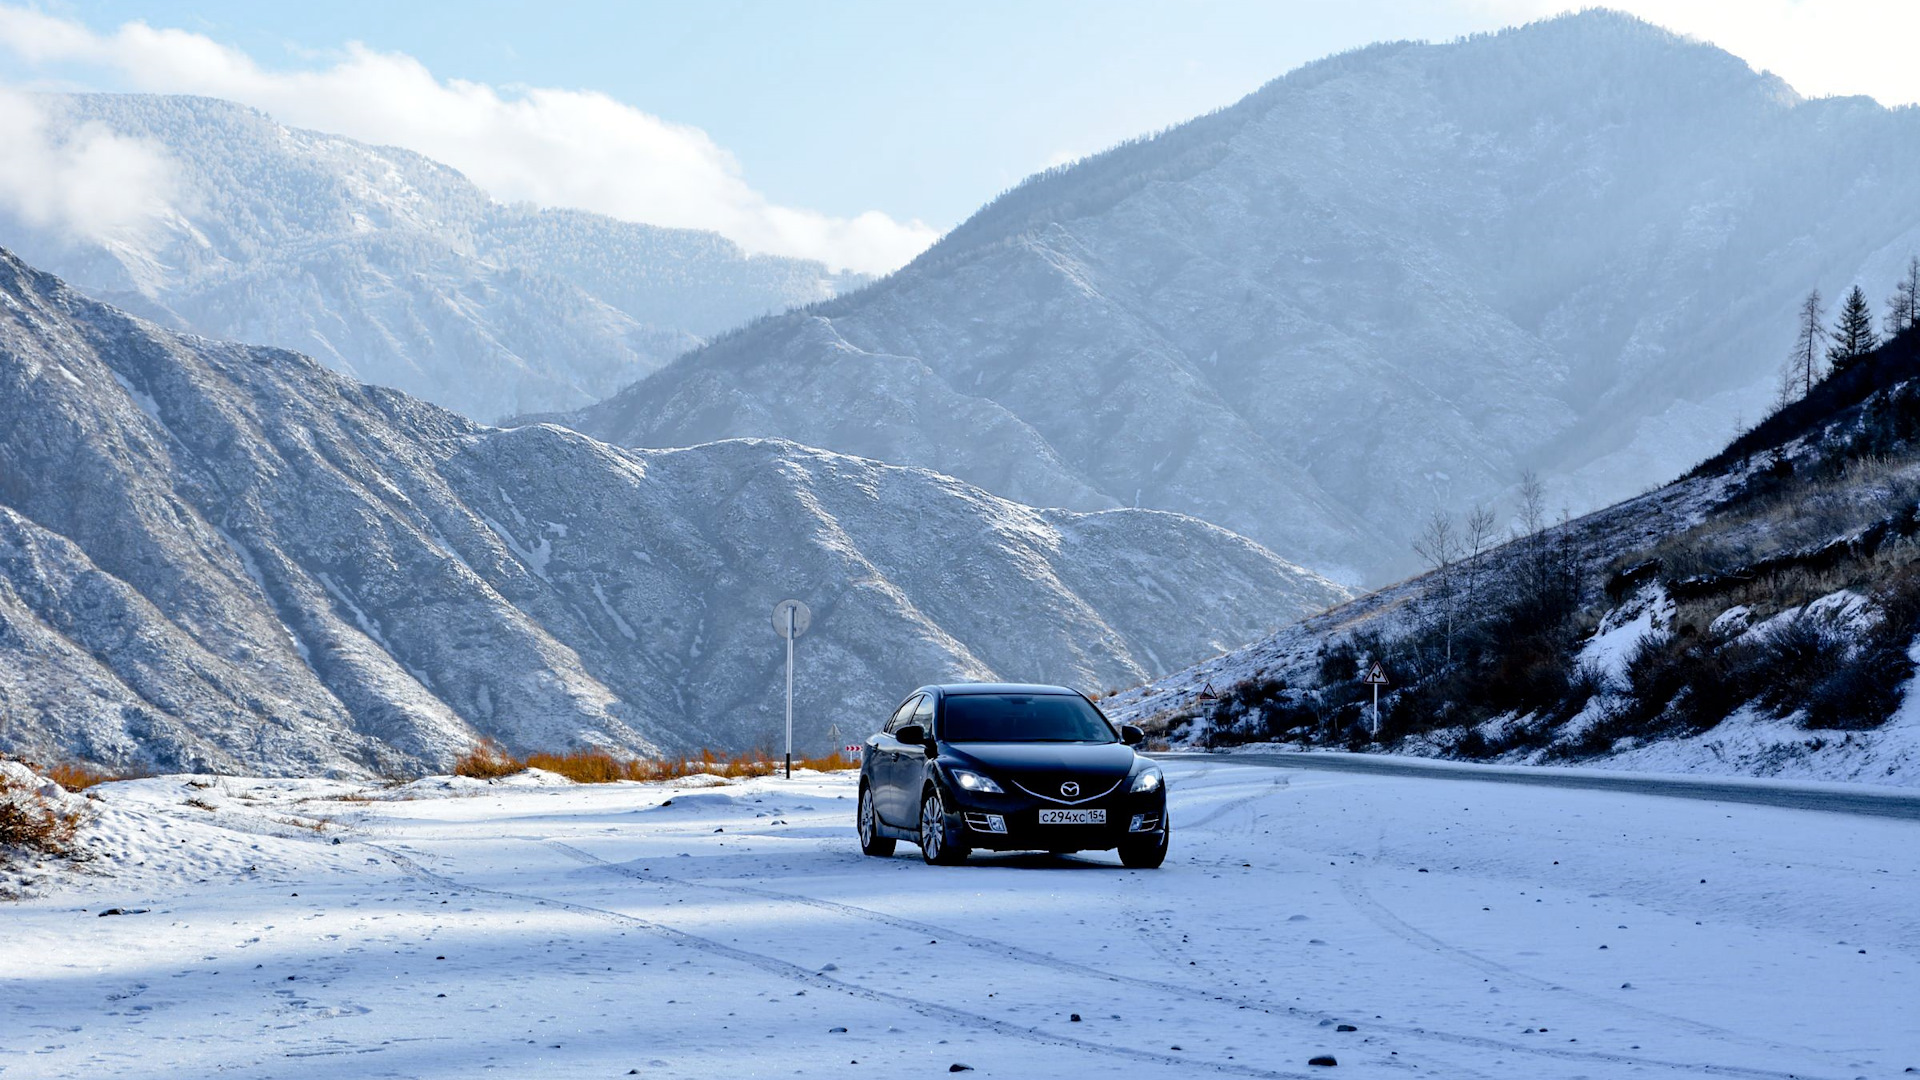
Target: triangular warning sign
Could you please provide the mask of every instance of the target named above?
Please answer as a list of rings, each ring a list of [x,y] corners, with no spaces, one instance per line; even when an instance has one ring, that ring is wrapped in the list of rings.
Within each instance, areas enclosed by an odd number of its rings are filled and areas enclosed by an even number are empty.
[[[1374,662],[1370,668],[1363,682],[1367,684],[1383,685],[1387,684],[1388,680],[1382,665],[1378,662]]]
[[[1200,700],[1214,700],[1217,696],[1210,682],[1205,684],[1199,695]]]

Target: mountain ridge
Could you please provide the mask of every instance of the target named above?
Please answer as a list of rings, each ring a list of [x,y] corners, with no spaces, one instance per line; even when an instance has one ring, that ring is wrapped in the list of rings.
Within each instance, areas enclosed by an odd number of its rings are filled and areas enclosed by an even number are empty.
[[[416,152],[278,124],[264,112],[213,97],[76,93],[37,97],[55,138],[97,129],[157,146],[176,177],[161,219],[128,235],[100,238],[0,215],[0,241],[107,300],[175,328],[299,349],[363,380],[396,386],[487,422],[503,415],[584,404],[739,322],[857,284],[863,276],[830,272],[818,262],[748,254],[716,234],[623,222],[589,212],[496,202],[461,173]]]
[[[1434,503],[1505,500],[1530,468],[1575,512],[1646,488],[1710,452],[1741,415],[1758,415],[1771,397],[1775,365],[1753,362],[1791,334],[1783,314],[1809,282],[1892,273],[1920,238],[1920,216],[1883,179],[1920,164],[1915,117],[1854,102],[1806,99],[1727,53],[1613,12],[1590,12],[1442,45],[1407,43],[1360,50],[1288,73],[1224,111],[1029,180],[997,199],[906,268],[859,291],[758,322],[691,352],[601,403],[552,418],[617,444],[662,446],[754,433],[936,467],[1020,499],[1080,507],[1155,505],[1214,520],[1345,580],[1386,580],[1411,570],[1410,529]],[[957,435],[924,438],[912,425],[934,407],[1022,433],[1004,454]],[[872,401],[879,428],[784,404],[803,383]]]
[[[834,749],[834,725],[857,730],[896,704],[896,694],[932,678],[1029,677],[1096,687],[1123,685],[1265,632],[1274,618],[1321,608],[1346,594],[1243,538],[1189,517],[1153,512],[1076,513],[1019,506],[942,475],[766,440],[736,440],[676,450],[624,451],[550,424],[491,429],[392,389],[357,384],[296,353],[172,333],[90,299],[0,250],[0,749],[40,759],[184,770],[367,775],[445,767],[480,736],[522,752],[592,745],[628,755],[771,746],[781,713],[780,652],[765,615],[786,594],[814,604],[816,625],[800,648],[798,750]]]

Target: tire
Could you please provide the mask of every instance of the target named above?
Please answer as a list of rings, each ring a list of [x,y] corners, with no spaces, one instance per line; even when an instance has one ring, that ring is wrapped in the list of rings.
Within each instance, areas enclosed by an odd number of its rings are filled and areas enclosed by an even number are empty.
[[[1120,860],[1125,867],[1132,869],[1158,869],[1163,863],[1169,850],[1171,829],[1170,823],[1163,827],[1158,836],[1139,841],[1131,840],[1123,841],[1118,849]]]
[[[931,865],[955,865],[964,861],[969,853],[968,847],[955,836],[947,824],[943,801],[937,788],[929,788],[922,804],[919,843],[924,861]]]
[[[862,853],[867,856],[884,858],[892,856],[895,852],[896,840],[879,835],[877,818],[872,791],[868,786],[863,784],[860,789],[856,824]]]

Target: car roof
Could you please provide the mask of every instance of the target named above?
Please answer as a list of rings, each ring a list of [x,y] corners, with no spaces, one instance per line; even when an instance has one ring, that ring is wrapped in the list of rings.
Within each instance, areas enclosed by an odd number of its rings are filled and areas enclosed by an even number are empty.
[[[1077,691],[1063,686],[1036,684],[998,683],[957,683],[932,685],[922,689],[936,692],[945,696],[1000,694],[1025,695],[1080,696]]]

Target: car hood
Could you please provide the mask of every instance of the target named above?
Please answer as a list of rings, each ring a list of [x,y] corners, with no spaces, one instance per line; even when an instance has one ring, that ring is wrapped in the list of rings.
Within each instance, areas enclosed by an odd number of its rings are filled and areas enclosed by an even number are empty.
[[[1136,759],[1133,749],[1123,743],[1095,744],[1055,743],[953,743],[942,746],[959,764],[976,767],[986,772],[1003,775],[1043,777],[1067,776],[1121,778],[1130,772]]]

